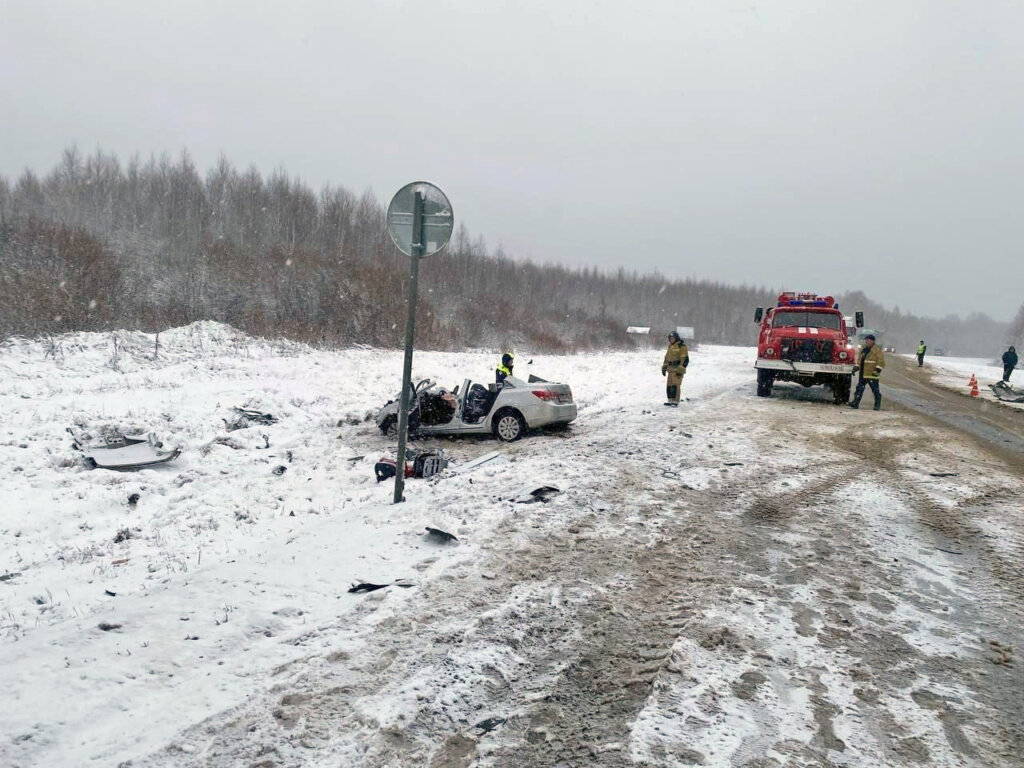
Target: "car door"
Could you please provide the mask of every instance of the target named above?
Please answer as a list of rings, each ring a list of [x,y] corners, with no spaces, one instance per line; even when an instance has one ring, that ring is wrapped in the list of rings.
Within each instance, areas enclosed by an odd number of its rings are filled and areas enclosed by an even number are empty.
[[[462,384],[457,397],[457,405],[456,412],[452,419],[448,424],[444,425],[441,431],[448,434],[469,431],[476,429],[478,425],[468,424],[464,420],[467,397],[473,383],[470,379],[465,379]]]
[[[458,407],[456,417],[459,425],[465,427],[464,416],[464,410],[468,394],[472,383],[470,379],[465,379],[462,384],[458,401]]]
[[[490,394],[487,386],[479,382],[474,382],[466,379],[461,411],[461,419],[464,427],[463,431],[475,433],[487,433],[489,429],[489,420],[490,412],[493,408],[493,401],[488,395]],[[478,409],[483,407],[485,412],[473,411],[474,406]],[[474,387],[479,391],[474,394]],[[487,405],[492,405],[488,409]]]

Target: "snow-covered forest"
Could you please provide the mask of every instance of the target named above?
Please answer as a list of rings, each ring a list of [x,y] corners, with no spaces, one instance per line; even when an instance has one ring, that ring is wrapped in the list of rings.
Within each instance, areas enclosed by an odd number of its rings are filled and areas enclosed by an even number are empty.
[[[395,250],[385,230],[383,205],[369,192],[359,195],[339,186],[317,192],[281,171],[264,178],[255,168],[240,172],[223,158],[203,176],[187,155],[127,161],[99,152],[87,157],[69,148],[55,169],[43,178],[28,170],[18,180],[0,179],[0,335],[37,335],[74,330],[135,329],[153,331],[206,319],[223,321],[254,335],[277,336],[331,345],[399,346],[404,326],[407,260]],[[626,325],[650,326],[659,331],[680,325],[695,326],[699,341],[748,345],[754,337],[753,308],[770,302],[779,289],[842,291],[850,286],[805,286],[798,275],[779,275],[780,286],[759,288],[590,268],[571,269],[515,259],[460,225],[447,251],[433,258],[421,273],[418,343],[437,350],[514,344],[548,352],[631,346],[636,340],[625,333]],[[1008,327],[982,314],[929,320],[883,307],[856,292],[840,296],[844,310],[865,309],[870,327],[887,331],[886,343],[906,348],[922,338],[960,354],[993,354],[1011,337]],[[695,254],[686,271],[699,274],[703,255]]]

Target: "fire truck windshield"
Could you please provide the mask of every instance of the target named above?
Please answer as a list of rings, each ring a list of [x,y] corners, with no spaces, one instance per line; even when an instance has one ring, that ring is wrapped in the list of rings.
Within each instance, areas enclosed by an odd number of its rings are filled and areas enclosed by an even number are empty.
[[[836,330],[840,330],[841,317],[838,313],[824,312],[813,312],[797,310],[779,309],[773,314],[772,327],[809,327]]]

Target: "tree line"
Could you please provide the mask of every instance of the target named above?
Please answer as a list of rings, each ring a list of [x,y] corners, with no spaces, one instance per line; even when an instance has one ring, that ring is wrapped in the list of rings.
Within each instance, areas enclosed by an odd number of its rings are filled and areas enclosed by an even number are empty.
[[[408,293],[408,260],[393,247],[385,228],[385,210],[369,191],[359,196],[340,186],[327,186],[318,193],[280,170],[265,177],[254,168],[239,172],[223,157],[203,175],[188,156],[120,159],[102,151],[86,157],[71,147],[45,178],[26,170],[17,180],[0,179],[0,336],[127,328],[154,331],[207,319],[225,322],[254,335],[276,336],[329,345],[401,346]],[[421,270],[417,336],[419,346],[441,349],[513,347],[555,352],[634,346],[638,339],[625,333],[626,325],[653,326],[660,344],[663,332],[680,325],[695,326],[699,342],[749,345],[756,337],[752,308],[771,304],[778,291],[695,279],[669,280],[659,275],[542,265],[513,258],[459,225],[448,248]],[[901,347],[941,335],[951,352],[992,353],[1009,330],[983,315],[932,320],[888,310],[857,294],[843,297],[847,309],[865,308],[872,326],[886,331]]]

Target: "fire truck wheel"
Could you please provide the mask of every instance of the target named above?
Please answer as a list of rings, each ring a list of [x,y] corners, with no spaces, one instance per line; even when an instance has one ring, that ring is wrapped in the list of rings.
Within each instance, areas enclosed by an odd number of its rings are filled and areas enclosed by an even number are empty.
[[[838,376],[833,384],[833,395],[835,404],[846,404],[850,399],[852,376]]]
[[[770,397],[772,392],[774,377],[770,370],[759,369],[757,373],[757,396],[762,397]]]

